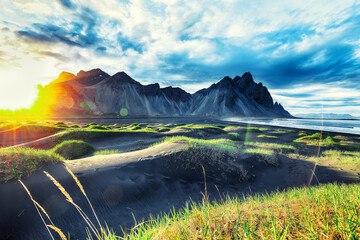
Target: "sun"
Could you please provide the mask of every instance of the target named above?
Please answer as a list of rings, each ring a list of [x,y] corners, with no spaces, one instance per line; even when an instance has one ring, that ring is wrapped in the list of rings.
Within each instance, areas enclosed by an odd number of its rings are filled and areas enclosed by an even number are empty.
[[[25,108],[30,108],[35,101],[37,97],[38,92],[37,87],[33,82],[28,80],[28,77],[24,76],[20,73],[16,71],[0,71],[0,109],[8,109],[13,110]]]

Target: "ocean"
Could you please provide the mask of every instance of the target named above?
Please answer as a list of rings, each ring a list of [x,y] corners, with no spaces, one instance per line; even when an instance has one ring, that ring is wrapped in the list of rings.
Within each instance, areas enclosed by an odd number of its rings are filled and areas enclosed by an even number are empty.
[[[360,120],[349,120],[327,119],[295,119],[273,118],[251,118],[231,117],[227,117],[220,120],[228,121],[257,124],[275,126],[295,128],[304,129],[315,130],[319,130],[334,132],[345,133],[356,134],[360,135]]]

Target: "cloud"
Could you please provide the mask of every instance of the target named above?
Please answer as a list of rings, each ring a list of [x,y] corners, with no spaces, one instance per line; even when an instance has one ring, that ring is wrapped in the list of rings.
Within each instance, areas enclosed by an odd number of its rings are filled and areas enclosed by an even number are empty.
[[[60,0],[56,1],[34,0],[3,0],[7,7],[0,9],[1,18],[0,29],[5,29],[0,40],[0,51],[4,53],[1,62],[8,60],[13,65],[30,64],[20,60],[26,56],[30,56],[32,64],[38,64],[45,59],[53,59],[52,73],[47,76],[56,77],[60,71],[70,71],[74,72],[99,67],[112,74],[118,71],[124,71],[140,81],[159,82],[163,85],[183,86],[193,90],[197,86],[204,86],[213,81],[217,81],[226,75],[233,77],[249,71],[253,74],[255,81],[262,82],[271,89],[279,90],[284,89],[291,91],[295,85],[306,92],[291,95],[275,92],[280,101],[287,101],[286,106],[296,109],[303,102],[310,107],[316,96],[306,90],[306,86],[317,86],[318,82],[330,89],[335,89],[334,94],[320,87],[323,97],[335,97],[339,82],[360,82],[360,53],[359,40],[356,34],[360,26],[360,4],[351,0],[337,1],[270,1],[260,0],[252,1],[238,0],[211,1],[199,0],[192,1],[178,0],[109,0],[101,2],[94,0]],[[337,91],[339,101],[347,97]],[[348,106],[358,103],[352,99],[348,101]],[[352,94],[344,87],[345,93]],[[356,92],[359,87],[353,86]]]
[[[63,55],[61,54],[48,51],[38,51],[40,52],[36,52],[40,55],[51,57],[61,61],[68,61],[69,59]]]
[[[352,114],[356,112],[360,112],[360,88],[356,82],[347,80],[345,81],[340,81],[336,83],[298,84],[294,85],[290,88],[280,89],[270,89],[270,92],[275,100],[281,102],[283,106],[293,114],[308,112],[316,113],[321,112],[321,108],[325,112],[332,113],[330,112],[337,113],[336,112]]]
[[[76,6],[70,1],[72,0],[59,0],[60,3],[65,7],[69,9],[74,9]]]

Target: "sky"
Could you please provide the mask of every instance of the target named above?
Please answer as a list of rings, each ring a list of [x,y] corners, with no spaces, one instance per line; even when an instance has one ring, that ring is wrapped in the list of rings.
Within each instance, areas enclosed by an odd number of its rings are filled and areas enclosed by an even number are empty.
[[[100,68],[111,75],[117,72],[124,71],[143,84],[159,82],[161,86],[177,86],[192,93],[222,79],[225,76],[234,77],[250,71],[256,82],[262,82],[270,91],[274,100],[280,102],[291,114],[324,112],[345,113],[360,117],[360,2],[352,0],[291,0],[285,1],[245,0],[108,0],[104,1],[90,0],[0,0],[0,108],[10,108],[29,107],[36,98],[38,84],[46,85],[64,70],[75,74],[82,70]]]

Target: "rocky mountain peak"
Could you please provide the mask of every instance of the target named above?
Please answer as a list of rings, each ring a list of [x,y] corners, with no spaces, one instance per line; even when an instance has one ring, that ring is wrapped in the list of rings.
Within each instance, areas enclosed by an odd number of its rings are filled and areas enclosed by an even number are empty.
[[[88,71],[84,71],[82,70],[77,74],[75,79],[74,79],[77,84],[79,84],[87,86],[91,86],[96,84],[100,82],[105,79],[111,77],[107,73],[98,68]]]
[[[94,69],[87,71],[80,70],[78,74],[75,76],[80,77],[85,77],[97,75],[101,75],[109,77],[111,75],[109,75],[100,69],[99,68],[95,68],[97,69]]]
[[[140,84],[124,72],[122,71],[123,72],[119,72],[112,76],[109,80],[114,81],[116,81],[116,83],[121,84]]]
[[[60,73],[59,77],[51,82],[50,84],[55,84],[65,82],[70,80],[74,78],[75,76],[74,74],[67,72],[64,71]]]

